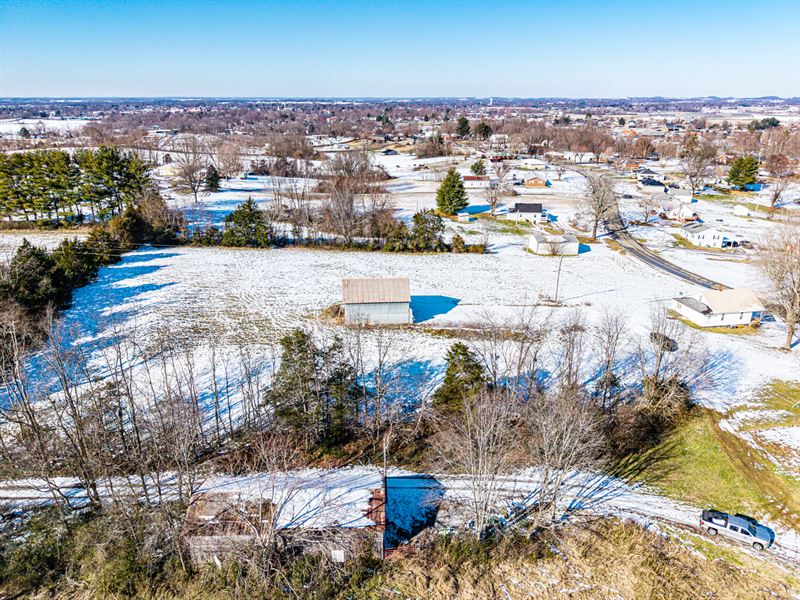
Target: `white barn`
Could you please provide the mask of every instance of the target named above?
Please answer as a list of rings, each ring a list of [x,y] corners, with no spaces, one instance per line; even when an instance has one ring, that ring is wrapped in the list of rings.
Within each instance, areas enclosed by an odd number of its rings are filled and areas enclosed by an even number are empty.
[[[410,307],[410,287],[408,278],[360,278],[342,279],[342,292],[345,323],[350,324],[378,325],[389,324],[408,324],[413,322],[412,313]]]
[[[737,326],[748,325],[754,320],[760,320],[765,308],[750,288],[741,288],[739,289],[713,290],[707,290],[697,294],[673,298],[672,309],[684,317],[701,327]]]
[[[573,256],[579,254],[579,241],[575,235],[568,233],[551,234],[537,229],[529,236],[528,247],[533,253],[541,255],[560,256]]]

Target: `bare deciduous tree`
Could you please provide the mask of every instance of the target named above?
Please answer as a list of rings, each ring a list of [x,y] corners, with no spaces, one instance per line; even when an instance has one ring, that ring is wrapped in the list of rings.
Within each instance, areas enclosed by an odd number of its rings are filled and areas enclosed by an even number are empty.
[[[781,225],[773,235],[760,244],[760,261],[761,269],[773,286],[774,296],[781,310],[781,315],[787,325],[787,335],[783,348],[787,351],[791,350],[797,325],[800,320],[800,225],[787,223]]]
[[[196,203],[204,183],[204,173],[207,166],[207,153],[203,145],[194,135],[178,142],[173,149],[175,176],[178,190],[183,192],[192,194]]]
[[[492,516],[497,514],[501,507],[503,475],[508,475],[518,463],[519,458],[514,451],[516,438],[513,423],[519,411],[518,403],[514,396],[505,392],[482,392],[479,397],[465,401],[463,410],[439,424],[436,446],[439,457],[446,470],[463,475],[465,479],[465,495],[471,518],[473,532],[479,538],[485,533]]]
[[[716,147],[711,143],[700,139],[695,135],[691,135],[685,139],[680,149],[680,155],[682,168],[691,188],[693,194],[702,186],[708,174],[708,172],[716,157],[717,151]]]
[[[624,339],[626,327],[626,321],[622,314],[606,308],[602,313],[599,321],[593,329],[593,338],[595,351],[598,362],[598,376],[596,388],[603,411],[608,412],[610,408],[609,403],[613,395],[613,390],[619,383],[615,371],[615,367]]]
[[[617,198],[613,180],[607,176],[600,173],[589,172],[585,174],[586,182],[586,191],[580,198],[580,206],[583,213],[589,218],[592,225],[592,238],[596,239],[600,223],[610,215],[617,205]]]

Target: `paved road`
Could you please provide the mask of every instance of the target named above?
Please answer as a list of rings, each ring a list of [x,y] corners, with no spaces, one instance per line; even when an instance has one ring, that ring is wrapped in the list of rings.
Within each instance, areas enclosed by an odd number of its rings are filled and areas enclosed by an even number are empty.
[[[653,267],[692,284],[712,289],[729,289],[729,286],[720,283],[691,272],[668,261],[648,249],[634,238],[627,229],[623,222],[618,210],[612,218],[606,221],[606,227],[609,237],[619,243],[628,252],[643,262]]]

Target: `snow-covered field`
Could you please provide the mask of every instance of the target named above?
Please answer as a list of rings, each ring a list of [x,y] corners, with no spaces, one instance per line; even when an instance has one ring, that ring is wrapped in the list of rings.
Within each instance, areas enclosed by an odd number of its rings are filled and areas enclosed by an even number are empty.
[[[42,231],[27,231],[23,232],[9,231],[0,233],[0,262],[7,260],[12,255],[25,239],[34,245],[44,247],[48,249],[53,249],[59,245],[64,239],[85,239],[86,234],[80,233],[57,231],[48,232]]]
[[[39,119],[0,119],[0,135],[5,134],[18,134],[19,130],[24,127],[33,133],[39,130],[60,132],[77,131],[93,121],[85,119],[51,119],[47,118]]]

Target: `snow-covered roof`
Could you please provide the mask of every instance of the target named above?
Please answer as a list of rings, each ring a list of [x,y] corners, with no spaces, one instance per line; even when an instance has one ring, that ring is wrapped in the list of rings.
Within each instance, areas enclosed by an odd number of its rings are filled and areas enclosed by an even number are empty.
[[[551,234],[539,229],[535,229],[531,235],[533,237],[540,243],[558,244],[571,243],[577,243],[578,241],[577,237],[570,233]]]
[[[370,501],[377,490],[383,490],[383,479],[381,470],[376,468],[355,467],[340,469],[313,469],[268,473],[258,473],[251,476],[217,476],[207,479],[197,492],[196,497],[228,497],[230,505],[241,505],[247,503],[270,503],[275,511],[275,525],[280,528],[303,528],[320,529],[334,527],[363,528],[377,524],[366,515],[370,510]]]

